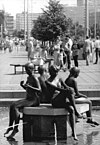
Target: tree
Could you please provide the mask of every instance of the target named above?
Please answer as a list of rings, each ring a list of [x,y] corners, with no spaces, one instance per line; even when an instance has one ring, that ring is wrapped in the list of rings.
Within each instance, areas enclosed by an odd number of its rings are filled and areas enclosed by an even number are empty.
[[[59,36],[66,32],[68,27],[68,22],[65,15],[63,13],[63,8],[59,3],[59,1],[51,0],[50,0],[48,4],[49,4],[48,8],[47,6],[45,11],[43,8],[43,13],[42,15],[38,17],[37,21],[35,23],[31,33],[34,38],[42,41],[54,41],[58,38],[56,37]]]
[[[22,38],[23,40],[24,36],[24,30],[22,28],[20,31],[14,30],[13,35],[15,37]]]

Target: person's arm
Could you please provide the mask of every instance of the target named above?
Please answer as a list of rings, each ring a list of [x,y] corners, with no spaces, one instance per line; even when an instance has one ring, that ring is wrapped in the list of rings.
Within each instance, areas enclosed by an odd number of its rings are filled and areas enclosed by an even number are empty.
[[[24,81],[22,81],[21,80],[20,85],[26,90],[27,87],[33,89],[34,91],[41,92],[41,88],[38,80],[36,78],[37,83],[37,87],[34,87],[28,84],[28,83],[27,81],[24,85]]]
[[[21,81],[20,84],[21,87],[26,90],[26,84],[24,84],[24,81]]]
[[[64,86],[64,90],[68,90],[69,91],[73,94],[74,93],[74,89],[70,87],[66,84],[65,83],[60,77],[61,84],[63,88]]]
[[[58,87],[57,87],[47,80],[46,83],[48,85],[52,87],[56,90],[60,91],[64,91],[66,89]]]
[[[28,84],[26,84],[26,87],[30,88],[35,91],[40,92],[41,92],[41,89],[40,88],[36,88],[31,86]]]

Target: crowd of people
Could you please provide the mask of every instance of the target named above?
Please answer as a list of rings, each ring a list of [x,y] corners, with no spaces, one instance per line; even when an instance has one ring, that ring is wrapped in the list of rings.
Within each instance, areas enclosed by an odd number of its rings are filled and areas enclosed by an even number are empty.
[[[65,35],[63,38],[59,36],[57,38],[54,42],[50,43],[51,42],[45,42],[45,44],[41,44],[43,43],[37,40],[32,37],[29,38],[29,40],[20,39],[16,37],[7,37],[3,40],[0,41],[0,49],[3,49],[5,53],[7,49],[11,52],[14,50],[18,52],[18,51],[23,45],[27,53],[28,61],[33,61],[33,63],[38,63],[41,65],[42,65],[46,62],[50,63],[49,64],[48,66],[52,65],[51,64],[51,60],[53,59],[54,64],[64,71],[68,69],[69,71],[72,65],[72,58],[74,62],[74,66],[78,67],[79,65],[79,61],[80,53],[82,53],[82,59],[86,60],[86,65],[89,65],[90,63],[97,64],[99,60],[100,54],[100,39],[98,35],[96,38],[97,39],[93,39],[88,36],[87,35],[85,40],[82,40],[82,45],[80,45],[80,40],[76,39],[77,38],[72,38],[68,35]]]
[[[89,65],[90,63],[97,64],[100,56],[100,40],[98,35],[95,40],[90,38],[87,35],[85,40],[84,40],[82,45],[80,45],[80,41],[78,39],[69,37],[69,35],[64,36],[63,38],[59,36],[56,41],[51,44],[48,43],[44,45],[39,42],[36,39],[35,41],[30,39],[29,40],[27,44],[26,42],[26,48],[28,52],[28,60],[33,62],[36,63],[36,61],[42,65],[46,62],[48,62],[50,67],[51,63],[52,58],[53,60],[53,62],[58,68],[64,70],[62,71],[70,70],[70,69],[72,65],[72,58],[74,62],[74,66],[78,67],[79,65],[79,61],[80,52],[82,53],[82,57],[84,58],[80,58],[86,60],[86,65]]]
[[[10,52],[10,53],[14,51],[18,52],[20,49],[20,48],[24,46],[25,48],[25,40],[24,39],[20,39],[17,37],[8,37],[7,35],[7,37],[0,39],[0,50],[4,52],[4,53],[9,52]]]

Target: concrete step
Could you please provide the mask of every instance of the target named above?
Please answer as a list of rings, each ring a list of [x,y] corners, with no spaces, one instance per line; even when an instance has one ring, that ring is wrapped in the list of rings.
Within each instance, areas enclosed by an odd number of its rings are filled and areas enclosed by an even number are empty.
[[[0,98],[25,98],[26,95],[25,90],[0,90]],[[90,98],[91,97],[99,97],[100,95],[100,89],[95,89],[89,90],[87,89],[83,90],[85,89],[82,90],[81,88],[80,92],[84,94]]]
[[[24,98],[0,98],[0,107],[8,107],[9,106],[14,102],[18,100],[23,99]],[[100,107],[100,97],[92,97],[88,98],[92,101],[93,108],[97,107],[97,109],[99,105]]]

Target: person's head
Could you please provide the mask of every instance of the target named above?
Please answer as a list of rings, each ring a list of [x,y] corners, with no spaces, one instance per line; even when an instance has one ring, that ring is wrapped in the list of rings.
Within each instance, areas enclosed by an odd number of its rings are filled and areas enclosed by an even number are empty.
[[[26,63],[25,66],[25,70],[28,75],[32,75],[32,74],[34,67],[33,63]]]
[[[38,68],[38,72],[41,76],[42,75],[46,72],[46,68],[43,66],[39,66]]]
[[[78,67],[72,67],[70,70],[70,76],[74,76],[72,77],[77,78],[79,76],[80,70]]]
[[[58,73],[59,70],[56,66],[52,65],[49,67],[49,73],[51,77],[56,77]]]

